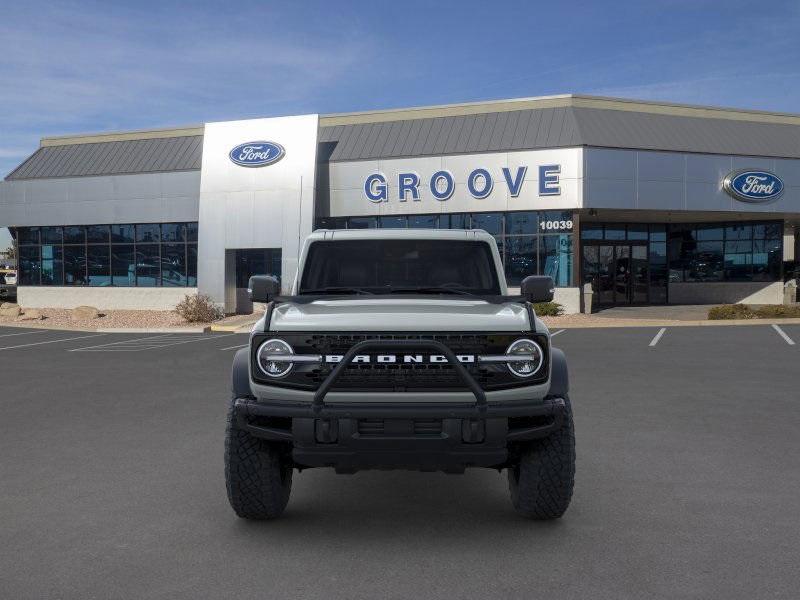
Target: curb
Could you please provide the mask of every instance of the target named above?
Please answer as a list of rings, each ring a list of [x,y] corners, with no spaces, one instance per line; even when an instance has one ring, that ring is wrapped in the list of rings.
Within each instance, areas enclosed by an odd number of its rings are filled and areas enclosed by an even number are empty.
[[[213,332],[235,332],[239,330],[244,325],[212,325],[209,329]]]
[[[606,319],[606,323],[597,321],[581,323],[567,323],[561,324],[556,321],[544,321],[549,329],[609,328],[656,327],[699,327],[736,326],[779,325],[793,325],[800,324],[800,319],[795,318],[776,319],[749,319],[727,320],[688,320],[684,321],[672,320],[653,320],[641,319],[638,323],[634,320],[625,320],[616,324],[613,319]]]
[[[208,333],[211,328],[207,326],[205,327],[183,328],[100,328],[93,330],[99,333],[167,333],[171,334]]]

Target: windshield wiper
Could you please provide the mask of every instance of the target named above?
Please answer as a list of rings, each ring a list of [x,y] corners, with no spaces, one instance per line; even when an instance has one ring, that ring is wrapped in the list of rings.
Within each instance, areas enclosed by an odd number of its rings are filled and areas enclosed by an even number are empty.
[[[329,287],[306,289],[302,289],[300,293],[304,295],[307,294],[358,294],[375,295],[371,292],[361,288],[340,286],[329,286]]]
[[[424,286],[422,287],[409,287],[405,288],[387,287],[390,293],[441,293],[461,295],[479,298],[479,295],[465,290],[446,286]]]

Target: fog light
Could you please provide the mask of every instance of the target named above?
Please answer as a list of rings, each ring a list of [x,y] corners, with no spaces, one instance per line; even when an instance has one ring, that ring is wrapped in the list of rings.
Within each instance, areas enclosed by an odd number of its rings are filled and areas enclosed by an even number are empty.
[[[294,354],[292,347],[284,341],[279,339],[270,339],[263,343],[259,348],[257,352],[257,363],[260,369],[265,375],[275,378],[282,377],[288,374],[292,370],[293,363],[276,359],[275,357],[290,355]]]
[[[538,372],[542,365],[544,356],[542,348],[534,341],[527,339],[520,339],[512,343],[506,351],[506,355],[519,357],[519,359],[507,363],[509,370],[516,376],[524,378],[532,376]]]

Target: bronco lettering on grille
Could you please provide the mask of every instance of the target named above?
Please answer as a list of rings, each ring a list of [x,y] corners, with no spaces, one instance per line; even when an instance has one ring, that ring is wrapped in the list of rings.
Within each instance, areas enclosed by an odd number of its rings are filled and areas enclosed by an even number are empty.
[[[403,355],[389,354],[381,354],[379,355],[356,355],[351,362],[355,364],[364,363],[389,364],[416,364],[421,363],[428,364],[447,363],[448,361],[444,355],[431,355],[407,354]],[[457,359],[462,363],[475,363],[475,355],[469,354],[457,355]],[[325,355],[324,359],[326,363],[338,363],[343,359],[344,355]]]

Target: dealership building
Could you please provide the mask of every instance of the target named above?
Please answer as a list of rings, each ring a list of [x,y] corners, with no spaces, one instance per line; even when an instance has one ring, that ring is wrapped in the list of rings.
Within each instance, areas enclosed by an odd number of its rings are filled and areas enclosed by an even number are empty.
[[[40,147],[0,183],[0,226],[10,227],[19,254],[19,303],[29,307],[71,307],[88,304],[101,308],[169,309],[188,293],[205,293],[231,313],[251,310],[244,291],[250,274],[278,274],[286,292],[295,278],[302,239],[316,228],[471,228],[488,230],[497,240],[511,289],[529,274],[551,274],[557,285],[556,299],[571,313],[581,310],[583,284],[592,284],[595,305],[732,303],[782,304],[784,281],[794,270],[800,222],[800,115],[572,95],[329,115],[306,115],[210,123],[195,127],[43,138]]]

